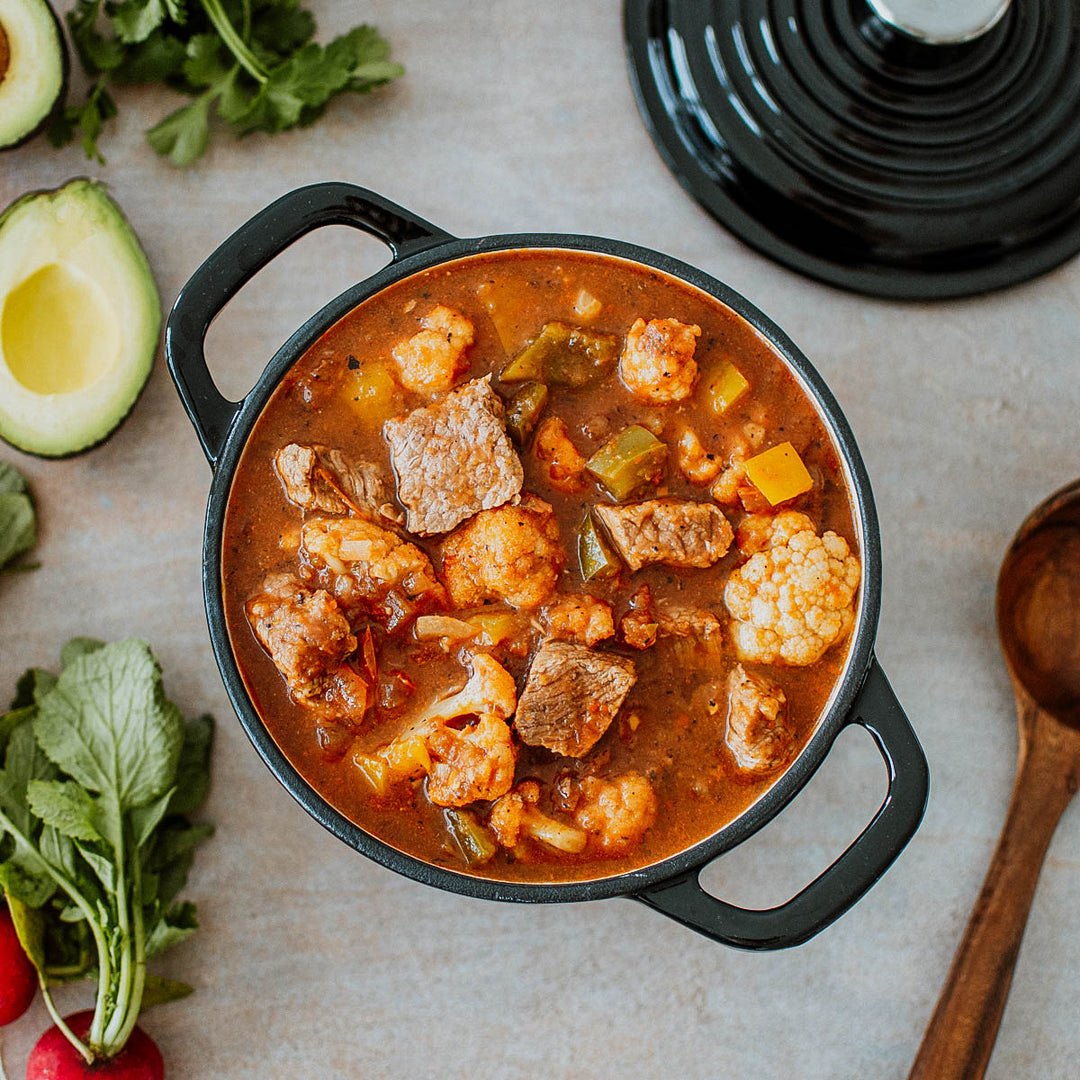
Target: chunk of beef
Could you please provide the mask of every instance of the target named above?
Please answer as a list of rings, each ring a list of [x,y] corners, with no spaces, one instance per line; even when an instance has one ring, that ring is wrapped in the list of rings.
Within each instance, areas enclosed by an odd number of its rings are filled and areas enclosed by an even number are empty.
[[[363,718],[372,699],[372,684],[348,663],[341,663],[329,673],[323,683],[322,690],[316,706],[323,717],[332,720],[347,720],[356,725]]]
[[[395,629],[420,613],[446,606],[446,593],[425,553],[393,532],[362,519],[314,517],[308,520],[301,529],[301,554],[306,561],[308,573],[322,586],[330,590],[342,606],[352,615],[363,614],[376,620],[388,630]]]
[[[291,589],[279,578],[272,583],[272,590],[253,596],[246,604],[246,614],[256,636],[283,676],[293,697],[302,702],[316,698],[324,692],[331,676],[357,645],[357,640],[334,598],[324,590],[309,592],[294,582]]]
[[[422,393],[449,389],[457,378],[468,367],[467,350],[474,340],[474,326],[467,317],[443,304],[438,304],[420,320],[421,330],[408,339],[395,345],[392,352],[399,380],[407,389]]]
[[[506,505],[479,513],[446,538],[442,546],[443,561],[442,574],[454,607],[467,607],[490,599],[503,600],[517,608],[535,608],[553,594],[566,560],[559,539],[558,523],[551,505],[535,496],[527,494],[519,505]]]
[[[586,593],[558,596],[541,611],[542,621],[551,637],[577,641],[587,646],[591,646],[614,635],[612,608],[605,602]]]
[[[309,446],[291,442],[280,449],[274,456],[275,469],[284,486],[287,498],[301,509],[338,514],[352,512],[360,516],[374,517],[380,516],[399,522],[402,516],[391,500],[385,479],[376,465],[351,459],[340,450],[316,444]]]
[[[515,729],[523,742],[572,757],[583,757],[606,731],[636,680],[635,666],[631,660],[609,654],[598,653],[578,644],[549,640],[539,647],[531,665],[515,718]]]
[[[656,617],[660,634],[667,636],[695,638],[703,642],[718,642],[722,632],[722,626],[717,616],[706,609],[678,604],[668,600],[663,600],[656,606]]]
[[[407,416],[386,421],[384,428],[398,482],[398,497],[407,509],[407,528],[418,535],[429,535],[447,532],[477,512],[502,505],[519,493],[523,480],[523,468],[505,430],[502,402],[490,387],[490,375],[466,384],[435,405],[415,410]]]
[[[592,511],[606,529],[614,545],[632,571],[650,563],[663,563],[677,567],[708,568],[727,552],[733,537],[731,526],[722,512],[711,504],[668,498],[624,505],[597,504]]]
[[[730,673],[728,681],[729,700],[725,740],[740,770],[752,774],[772,772],[787,763],[795,747],[795,735],[789,723],[786,696],[782,688],[767,678],[749,674],[739,663]]]

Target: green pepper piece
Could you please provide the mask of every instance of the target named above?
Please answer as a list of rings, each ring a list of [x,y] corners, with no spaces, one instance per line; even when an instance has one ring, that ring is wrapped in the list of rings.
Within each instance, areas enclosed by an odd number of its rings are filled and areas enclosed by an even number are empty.
[[[578,538],[578,551],[579,565],[583,581],[588,581],[594,578],[602,580],[615,576],[621,569],[620,561],[597,526],[590,510],[580,528]]]
[[[525,447],[533,433],[549,397],[547,385],[539,382],[527,382],[520,386],[510,398],[506,408],[506,426],[511,436],[519,447]]]
[[[667,446],[643,426],[635,424],[629,426],[606,442],[586,463],[586,467],[618,502],[622,502],[644,483],[658,480],[662,475],[666,459]]]
[[[528,346],[504,368],[500,375],[501,382],[507,382],[537,381],[543,379],[543,357],[542,352],[535,349],[533,343]]]
[[[490,830],[478,822],[474,816],[468,811],[452,809],[445,809],[444,815],[451,832],[468,864],[472,865],[484,863],[491,859],[498,849]]]
[[[540,333],[504,370],[500,377],[505,382],[540,380],[557,386],[579,389],[604,373],[617,357],[619,340],[613,335],[598,333],[556,322],[545,324]]]

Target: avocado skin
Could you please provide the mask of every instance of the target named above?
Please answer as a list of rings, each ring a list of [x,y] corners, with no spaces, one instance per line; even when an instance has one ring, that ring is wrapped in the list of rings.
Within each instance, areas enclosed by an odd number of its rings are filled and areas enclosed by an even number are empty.
[[[24,455],[44,460],[57,461],[73,458],[89,452],[105,444],[119,429],[129,417],[145,391],[149,378],[149,373],[138,391],[131,405],[125,413],[117,419],[115,426],[100,438],[93,442],[73,450],[55,453],[48,453],[41,451],[29,450],[9,440],[0,433],[0,443],[8,446]],[[159,355],[155,352],[155,362]]]
[[[141,383],[130,405],[124,413],[116,418],[112,427],[96,440],[72,449],[54,453],[29,449],[10,440],[0,432],[0,442],[28,456],[46,460],[63,460],[79,456],[101,446],[109,440],[126,421],[144,393],[161,350],[162,319],[159,311],[158,341],[153,358]],[[11,214],[26,203],[43,196],[54,196],[74,185],[85,185],[97,192],[105,194],[112,208],[135,243],[135,247],[143,262],[145,271],[156,291],[157,287],[144,252],[138,240],[138,236],[116,201],[108,196],[106,184],[86,176],[73,177],[57,188],[32,190],[18,197],[0,212],[0,230]],[[4,298],[0,296],[0,311],[2,311]]]
[[[44,0],[44,5],[47,9],[56,29],[60,52],[62,73],[60,86],[51,107],[36,126],[13,143],[0,145],[0,153],[21,147],[44,131],[65,105],[69,87],[70,67],[70,54],[61,21],[49,1]]]

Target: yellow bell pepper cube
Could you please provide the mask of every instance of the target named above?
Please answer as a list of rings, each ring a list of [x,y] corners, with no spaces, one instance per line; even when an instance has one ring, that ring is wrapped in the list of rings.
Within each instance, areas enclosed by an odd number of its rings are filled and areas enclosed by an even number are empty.
[[[380,752],[389,765],[391,780],[408,779],[430,772],[432,764],[425,738],[419,735],[414,735],[403,738],[401,736]]]
[[[428,773],[432,764],[425,740],[420,734],[398,738],[372,755],[359,752],[353,755],[352,761],[362,776],[378,795],[386,795],[390,785]]]
[[[749,388],[750,384],[740,371],[728,360],[724,360],[710,372],[706,379],[706,400],[717,415],[721,415],[737,401]]]
[[[468,616],[465,621],[477,628],[480,635],[480,644],[487,646],[496,646],[513,634],[517,626],[517,616],[510,612],[500,612],[498,613],[481,613]]]
[[[753,485],[762,493],[772,506],[785,502],[813,488],[813,479],[800,457],[790,442],[784,442],[746,461],[745,466],[746,475]]]
[[[387,365],[379,362],[361,363],[350,357],[350,363],[357,363],[357,368],[350,367],[347,375],[343,381],[342,393],[357,416],[365,426],[378,427],[396,410],[400,403],[398,386]]]
[[[387,789],[389,776],[389,766],[387,761],[382,757],[357,753],[353,756],[352,761],[362,776],[378,795],[384,795]]]

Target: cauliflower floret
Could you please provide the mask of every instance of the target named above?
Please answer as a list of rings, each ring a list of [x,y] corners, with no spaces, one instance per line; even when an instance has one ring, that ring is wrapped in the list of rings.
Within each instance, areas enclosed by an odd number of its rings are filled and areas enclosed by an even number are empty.
[[[795,734],[789,724],[786,694],[781,687],[763,676],[749,675],[739,663],[730,673],[728,681],[728,708],[725,740],[741,771],[754,774],[768,773],[788,762],[795,745]]]
[[[509,725],[494,714],[481,715],[477,723],[461,730],[443,726],[437,726],[427,738],[427,745],[433,761],[426,781],[429,800],[439,806],[459,807],[480,799],[493,800],[505,795],[512,787],[517,753]]]
[[[691,394],[697,375],[697,366],[694,356],[696,340],[701,334],[700,326],[684,324],[674,319],[645,320],[639,317],[628,331],[619,364],[620,375],[627,388],[639,398],[651,404],[665,404],[683,400]]]
[[[415,719],[415,725],[435,724],[449,721],[461,716],[489,714],[506,721],[516,710],[516,687],[514,679],[499,662],[486,653],[476,653],[471,658],[471,676],[460,691],[430,705]]]
[[[683,474],[690,482],[700,485],[708,484],[715,479],[723,466],[719,454],[714,451],[707,451],[694,429],[686,426],[679,438],[676,447],[678,464]]]
[[[638,772],[629,772],[610,779],[589,776],[580,781],[580,797],[574,811],[575,820],[608,853],[620,852],[640,841],[655,819],[657,808],[657,798],[649,781]]]
[[[575,641],[590,647],[599,641],[612,637],[614,633],[614,626],[612,610],[609,604],[588,594],[589,593],[561,596],[545,607],[542,613],[543,622],[550,636],[561,639]]]
[[[552,595],[565,563],[565,555],[560,545],[558,525],[551,506],[539,498],[529,495],[518,506],[506,505],[477,513],[443,541],[443,577],[455,607],[468,607],[487,599],[500,599],[517,608],[536,608]]]
[[[745,456],[740,453],[735,453],[730,457],[728,465],[719,473],[710,489],[710,494],[714,500],[723,505],[734,505],[739,502],[740,489],[748,485],[745,469]]]
[[[625,644],[639,650],[650,648],[656,643],[659,627],[658,615],[653,600],[651,590],[647,584],[642,584],[628,601],[628,611],[620,618],[619,631],[620,640]]]
[[[831,531],[819,537],[810,518],[798,512],[785,512],[775,517],[751,516],[740,529],[743,551],[754,551],[749,560],[730,574],[724,593],[725,606],[733,617],[732,637],[738,657],[745,661],[803,666],[816,662],[828,648],[848,634],[853,622],[853,604],[861,573],[859,560],[851,554],[846,540]]]
[[[534,450],[548,484],[556,490],[568,493],[581,493],[589,486],[589,480],[585,473],[586,461],[570,439],[565,421],[558,417],[551,417],[544,421],[536,433],[534,444]]]
[[[444,606],[446,595],[426,554],[415,545],[403,540],[394,533],[362,519],[314,517],[305,522],[301,534],[302,551],[312,572],[343,606],[370,612],[390,630],[421,610]]]
[[[807,531],[815,532],[815,527],[811,518],[803,512],[789,510],[773,515],[766,513],[749,515],[739,524],[736,539],[736,545],[741,553],[748,556],[764,550],[770,546],[786,544],[796,534]]]
[[[480,652],[471,657],[472,673],[462,690],[428,706],[390,743],[371,754],[358,753],[353,760],[379,794],[384,794],[389,785],[428,774],[428,795],[433,803],[444,806],[463,806],[477,799],[494,799],[506,793],[512,785],[517,753],[507,721],[516,708],[516,687],[513,677],[491,656]],[[448,726],[450,722],[466,716],[478,716],[475,724],[459,729]]]
[[[494,804],[487,824],[494,832],[501,846],[514,848],[524,839],[536,840],[556,849],[569,853],[576,854],[583,850],[588,839],[584,831],[544,814],[536,808],[540,793],[539,784],[535,781],[523,781],[515,790],[504,795]]]
[[[448,390],[469,365],[465,352],[474,342],[474,327],[470,320],[458,312],[440,303],[420,320],[421,331],[394,347],[392,353],[400,383],[407,389],[422,393]]]

